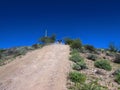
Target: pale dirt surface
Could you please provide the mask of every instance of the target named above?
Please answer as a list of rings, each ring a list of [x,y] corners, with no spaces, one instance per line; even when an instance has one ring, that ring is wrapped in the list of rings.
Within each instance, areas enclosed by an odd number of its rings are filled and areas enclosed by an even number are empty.
[[[69,60],[69,46],[63,45],[56,44],[52,45],[46,46],[41,49],[36,50],[28,53],[24,56],[22,58],[18,58],[15,60],[4,66],[0,67],[0,90],[67,90],[66,86],[67,80],[67,73],[69,72],[70,64],[68,58]]]

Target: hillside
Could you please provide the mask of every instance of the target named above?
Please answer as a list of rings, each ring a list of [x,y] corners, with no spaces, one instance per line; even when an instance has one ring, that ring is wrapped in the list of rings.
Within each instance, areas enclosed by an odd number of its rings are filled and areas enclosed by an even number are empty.
[[[1,63],[3,63],[0,67],[0,90],[52,90],[120,90],[120,53],[118,52],[113,52],[109,50],[105,49],[97,49],[90,45],[82,45],[79,39],[73,40],[69,40],[68,38],[68,44],[70,43],[69,47],[68,45],[56,44],[45,45],[41,47],[41,45],[35,45],[35,48],[31,47],[9,48],[11,49],[4,50],[1,55],[1,56],[5,56],[6,55],[8,59],[4,60],[4,58]]]
[[[0,90],[67,90],[66,86],[67,80],[66,81],[67,74],[69,71],[69,65],[70,67],[69,60],[69,46],[65,45],[57,45],[56,44],[52,45],[46,46],[41,49],[36,50],[29,52],[24,56],[20,57],[18,57],[13,61],[9,63],[6,65],[0,67]]]
[[[120,82],[119,84],[120,78],[119,79],[120,71],[120,65],[119,63],[115,63],[115,60],[119,61],[120,60],[119,57],[116,58],[116,53],[111,52],[110,51],[108,55],[108,51],[95,50],[95,52],[87,51],[84,50],[84,53],[83,51],[79,52],[80,51],[76,49],[72,49],[70,53],[70,60],[71,60],[73,64],[72,66],[73,70],[71,71],[69,75],[69,79],[70,81],[68,83],[69,90],[120,90]],[[119,53],[117,54],[118,56],[119,54]]]

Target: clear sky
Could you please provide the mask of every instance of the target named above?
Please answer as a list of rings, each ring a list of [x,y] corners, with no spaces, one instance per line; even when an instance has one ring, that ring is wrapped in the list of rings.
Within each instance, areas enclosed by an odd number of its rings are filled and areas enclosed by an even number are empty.
[[[44,35],[44,31],[47,29],[49,35],[53,33],[56,33],[58,39],[62,39],[63,37],[80,38],[84,44],[90,44],[95,46],[96,47],[101,48],[105,48],[107,47],[109,42],[114,42],[119,45],[120,43],[120,0],[0,0],[0,48],[7,48],[17,46],[21,46],[32,45],[32,44],[37,42],[38,38]]]

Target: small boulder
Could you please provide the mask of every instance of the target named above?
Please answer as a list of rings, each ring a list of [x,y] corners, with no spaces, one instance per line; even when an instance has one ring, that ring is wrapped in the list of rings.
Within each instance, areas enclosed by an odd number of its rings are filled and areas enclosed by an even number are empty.
[[[105,75],[105,72],[101,70],[96,70],[96,72],[94,73],[101,75]]]

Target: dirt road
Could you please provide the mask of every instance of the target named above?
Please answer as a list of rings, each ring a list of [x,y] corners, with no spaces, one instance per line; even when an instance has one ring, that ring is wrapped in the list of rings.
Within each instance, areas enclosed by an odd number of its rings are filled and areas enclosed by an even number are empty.
[[[10,63],[4,66],[0,67],[0,90],[67,90],[66,85],[66,81],[67,73],[69,70],[69,59],[68,61],[69,53],[69,47],[65,45],[55,45],[57,44],[53,45],[46,46],[41,49],[36,50],[28,53],[24,56],[22,58],[18,58]]]

